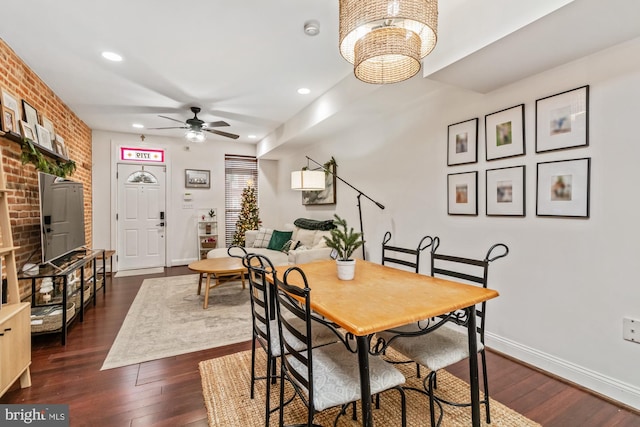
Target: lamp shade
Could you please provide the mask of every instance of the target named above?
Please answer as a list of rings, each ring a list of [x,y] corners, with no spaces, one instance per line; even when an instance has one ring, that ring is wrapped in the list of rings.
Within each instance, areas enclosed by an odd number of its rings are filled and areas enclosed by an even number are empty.
[[[325,189],[325,172],[323,171],[300,170],[291,172],[291,189],[295,190],[314,191],[321,191]]]
[[[356,77],[365,82],[381,84],[398,82],[410,78],[420,70],[420,60],[430,53],[436,46],[438,9],[437,0],[378,0],[372,1],[350,0],[340,0],[339,27],[340,52],[345,59],[353,64]]]

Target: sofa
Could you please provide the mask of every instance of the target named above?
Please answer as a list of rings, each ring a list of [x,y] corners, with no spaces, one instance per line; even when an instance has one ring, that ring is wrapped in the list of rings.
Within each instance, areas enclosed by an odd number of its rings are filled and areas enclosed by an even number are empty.
[[[249,253],[255,253],[266,256],[276,266],[300,264],[326,259],[330,259],[331,248],[327,247],[324,236],[330,237],[330,230],[334,228],[333,220],[320,221],[303,218],[298,218],[294,222],[278,229],[264,228],[246,231],[244,248]],[[228,256],[227,248],[217,248],[208,252],[207,258],[212,258]]]

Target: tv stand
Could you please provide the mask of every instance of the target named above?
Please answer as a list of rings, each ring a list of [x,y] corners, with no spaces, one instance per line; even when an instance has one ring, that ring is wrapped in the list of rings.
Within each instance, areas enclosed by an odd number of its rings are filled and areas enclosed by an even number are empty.
[[[61,333],[61,344],[65,346],[68,329],[71,322],[77,318],[83,323],[84,317],[84,308],[92,301],[96,306],[96,295],[99,288],[106,286],[104,267],[105,250],[79,249],[55,260],[42,264],[38,273],[34,275],[21,275],[18,280],[31,280],[32,335],[54,333]],[[55,288],[50,302],[44,302],[40,296],[40,284],[44,278],[51,278]],[[102,261],[100,287],[98,283],[98,260]]]

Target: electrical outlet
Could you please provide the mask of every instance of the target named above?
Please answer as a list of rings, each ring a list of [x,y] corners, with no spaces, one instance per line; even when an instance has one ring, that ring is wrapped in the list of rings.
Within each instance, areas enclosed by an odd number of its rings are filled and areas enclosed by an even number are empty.
[[[637,320],[629,318],[623,318],[623,336],[624,340],[632,341],[633,342],[640,343],[640,320]]]

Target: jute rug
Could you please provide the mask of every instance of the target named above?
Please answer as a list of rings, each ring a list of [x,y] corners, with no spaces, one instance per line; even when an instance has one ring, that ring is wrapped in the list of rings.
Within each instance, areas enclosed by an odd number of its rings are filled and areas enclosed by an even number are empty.
[[[200,362],[199,366],[202,383],[204,399],[210,427],[248,426],[264,426],[264,406],[265,380],[257,381],[255,398],[250,400],[250,375],[251,351],[246,351],[227,356]],[[383,427],[401,425],[399,393],[393,389],[382,394],[380,408],[373,411],[375,425]],[[469,400],[469,387],[467,383],[445,371],[440,371],[438,375],[438,395],[449,400],[463,402]],[[428,398],[419,392],[407,390],[407,426],[430,426]],[[539,425],[491,398],[491,427],[519,427]],[[443,405],[445,412],[442,423],[443,427],[471,426],[471,408],[457,408]],[[285,425],[306,422],[306,406],[297,398],[285,408]],[[422,380],[415,377],[415,365],[411,364],[397,365],[407,379],[406,385],[421,388]],[[317,414],[314,420],[317,425],[332,426],[338,410],[330,409]],[[348,414],[340,418],[338,426],[360,426],[362,421],[352,421],[350,408]],[[260,374],[264,376],[265,360],[264,352],[260,349],[258,355],[257,368]],[[278,406],[279,398],[279,384],[272,388],[271,403],[272,407]],[[271,415],[270,426],[277,426],[278,416],[277,410]],[[486,426],[484,416],[484,406],[481,406],[482,424]],[[288,397],[293,394],[292,389],[288,387],[284,391]],[[389,351],[388,357],[397,357],[394,351]],[[358,403],[358,418],[362,417]],[[421,373],[429,373],[424,368]]]
[[[208,308],[203,310],[203,295],[197,296],[198,274],[147,279],[143,283],[103,364],[102,370],[129,365],[250,340],[252,336],[250,302],[248,286],[243,290],[239,281],[225,284],[210,291]]]

